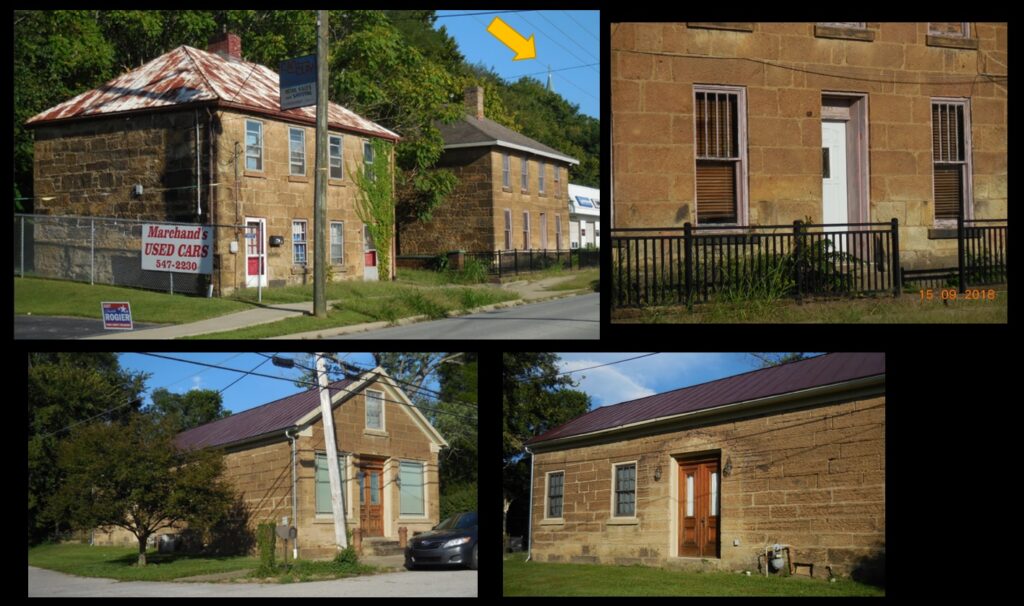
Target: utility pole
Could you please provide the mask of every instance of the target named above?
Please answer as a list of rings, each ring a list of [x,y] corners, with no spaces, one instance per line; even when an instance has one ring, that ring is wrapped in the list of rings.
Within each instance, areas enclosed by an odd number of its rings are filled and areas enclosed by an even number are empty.
[[[336,543],[340,551],[347,548],[346,524],[341,482],[337,456],[336,439],[330,402],[326,369],[324,359],[324,353],[316,353],[316,365],[324,433],[327,454],[333,516],[335,528]]]
[[[321,318],[326,317],[326,248],[327,228],[326,211],[327,167],[327,125],[328,103],[327,87],[328,77],[328,11],[321,9],[318,13],[317,48],[317,89],[316,134],[315,185],[315,202],[314,225],[315,238],[314,259],[314,316]]]

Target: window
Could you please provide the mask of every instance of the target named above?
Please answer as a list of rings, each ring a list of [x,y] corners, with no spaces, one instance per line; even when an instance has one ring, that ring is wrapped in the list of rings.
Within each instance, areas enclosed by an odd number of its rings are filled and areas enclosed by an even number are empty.
[[[547,250],[547,220],[546,213],[540,213],[540,220],[539,224],[540,228],[540,246],[542,250]]]
[[[343,230],[344,224],[341,222],[330,222],[330,263],[336,265],[343,265],[343,255],[344,241]]]
[[[546,164],[542,161],[538,161],[538,190],[540,194],[545,194],[545,174]]]
[[[263,142],[262,123],[254,120],[246,120],[246,170],[262,171]]]
[[[364,141],[363,148],[365,169],[365,173],[370,180],[375,180],[376,177],[372,170],[372,164],[374,160],[374,151],[372,142],[368,141]]]
[[[512,215],[510,209],[504,209],[504,250],[512,250]]]
[[[300,128],[289,128],[289,155],[290,175],[297,176],[305,176],[305,151],[304,130]]]
[[[511,188],[510,175],[510,157],[508,153],[502,153],[503,171],[503,187],[507,188]]]
[[[843,28],[852,29],[865,29],[866,23],[864,22],[819,22],[818,25],[829,27]]]
[[[559,198],[561,194],[560,181],[560,168],[557,164],[553,166],[554,177],[555,189],[555,197]]]
[[[614,465],[614,516],[620,516],[631,517],[635,516],[635,495],[636,463],[626,463]]]
[[[969,160],[971,153],[969,145],[969,114],[966,100],[932,100],[933,163],[934,177],[934,211],[936,223],[943,222],[955,222],[963,204],[965,219],[973,217],[969,183],[970,179]]]
[[[695,87],[696,190],[697,224],[745,224],[745,193],[744,180],[746,143],[744,89],[733,87]]]
[[[526,250],[530,249],[530,231],[529,212],[524,210],[523,215],[523,249]]]
[[[293,245],[293,263],[296,265],[306,265],[307,259],[307,220],[294,220],[292,225]]]
[[[944,36],[962,38],[969,38],[969,23],[965,22],[929,22],[929,35]]]
[[[521,188],[523,192],[528,191],[528,159],[524,157],[521,162]]]
[[[401,461],[399,473],[400,493],[400,516],[425,516],[424,497],[424,463]]]
[[[545,517],[550,518],[561,518],[563,511],[563,494],[564,472],[548,473],[547,492],[547,512]]]
[[[875,31],[867,29],[865,22],[819,22],[815,24],[814,31],[815,36],[821,38],[828,38],[850,40],[869,41],[873,41],[875,37]]]
[[[367,390],[365,393],[366,411],[366,429],[383,430],[383,392]]]
[[[343,179],[343,154],[342,137],[339,135],[329,135],[329,178],[334,179]]]
[[[316,453],[315,458],[315,490],[316,514],[329,514],[333,513],[331,498],[331,490],[329,476],[329,468],[327,462],[327,455],[324,453]],[[340,479],[343,488],[345,484],[345,457],[339,454],[338,458]],[[342,501],[342,507],[345,508],[344,489],[341,490]]]
[[[556,250],[562,250],[562,244],[561,221],[560,215],[555,215],[555,226],[556,246]]]

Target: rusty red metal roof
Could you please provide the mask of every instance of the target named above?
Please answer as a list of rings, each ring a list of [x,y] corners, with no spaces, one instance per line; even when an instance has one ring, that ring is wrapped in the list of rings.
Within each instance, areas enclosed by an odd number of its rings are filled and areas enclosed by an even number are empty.
[[[247,112],[273,116],[282,119],[315,124],[315,106],[280,111],[278,74],[266,66],[239,60],[228,60],[216,54],[183,45],[94,89],[85,92],[30,118],[25,124],[36,125],[54,121],[167,108],[175,106],[206,103]],[[392,140],[400,139],[399,135],[335,103],[329,103],[328,119],[329,127],[357,132]]]
[[[295,425],[297,421],[320,406],[319,391],[316,387],[185,431],[176,436],[175,442],[179,448],[192,449],[224,445],[277,431],[282,431]],[[355,380],[346,379],[330,383],[329,390],[333,394],[350,386]]]
[[[530,444],[579,435],[716,407],[884,374],[885,370],[885,353],[831,353],[804,360],[753,371],[705,383],[595,409],[560,426],[551,429],[527,441]]]

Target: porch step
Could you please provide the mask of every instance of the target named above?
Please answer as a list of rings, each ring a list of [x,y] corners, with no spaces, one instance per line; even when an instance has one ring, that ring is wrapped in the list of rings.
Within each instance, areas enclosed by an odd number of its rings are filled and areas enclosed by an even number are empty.
[[[400,546],[399,541],[382,538],[369,538],[362,541],[363,555],[372,556],[385,556],[404,555],[404,550]]]
[[[719,559],[692,557],[671,557],[667,558],[665,566],[669,568],[690,571],[716,571],[721,569],[721,560]]]

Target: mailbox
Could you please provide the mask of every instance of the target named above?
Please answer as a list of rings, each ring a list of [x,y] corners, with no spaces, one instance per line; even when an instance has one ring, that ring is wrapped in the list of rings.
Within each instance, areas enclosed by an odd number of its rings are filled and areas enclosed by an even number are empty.
[[[284,240],[282,236],[270,236],[269,243],[271,247],[279,247],[283,245]]]
[[[276,533],[279,538],[286,539],[295,539],[297,536],[297,528],[283,524],[278,524],[276,527]]]

